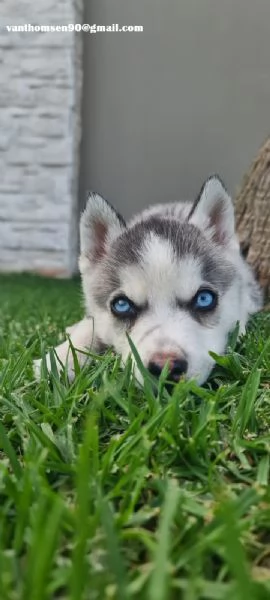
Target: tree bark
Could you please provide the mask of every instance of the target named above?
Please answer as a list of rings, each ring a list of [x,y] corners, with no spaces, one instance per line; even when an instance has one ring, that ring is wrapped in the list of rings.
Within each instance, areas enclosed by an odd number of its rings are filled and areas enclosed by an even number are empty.
[[[236,226],[242,251],[247,261],[253,268],[260,283],[264,290],[266,295],[269,295],[270,289],[270,138],[269,136],[259,151],[258,155],[243,180],[242,186],[236,198],[235,206]]]

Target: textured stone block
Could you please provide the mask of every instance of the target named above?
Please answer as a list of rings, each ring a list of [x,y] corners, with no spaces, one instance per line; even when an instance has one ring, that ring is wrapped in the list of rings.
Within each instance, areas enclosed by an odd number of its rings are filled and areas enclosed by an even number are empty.
[[[72,32],[9,32],[5,29],[5,25],[43,24],[54,25],[82,22],[83,0],[40,0],[36,3],[26,0],[22,3],[12,0],[1,5],[0,56],[1,78],[0,99],[0,270],[36,270],[61,276],[71,273],[77,258],[72,255],[74,244],[74,233],[77,229],[72,220],[76,214],[79,160],[82,66],[82,48],[83,34]]]

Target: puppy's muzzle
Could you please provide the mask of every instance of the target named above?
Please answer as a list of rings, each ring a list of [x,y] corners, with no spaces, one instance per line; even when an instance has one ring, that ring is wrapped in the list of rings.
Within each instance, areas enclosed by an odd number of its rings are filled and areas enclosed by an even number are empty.
[[[169,371],[167,379],[173,382],[178,382],[183,375],[187,372],[188,367],[188,363],[186,359],[171,353],[155,353],[151,358],[148,364],[148,369],[152,375],[158,378],[160,376],[163,369],[165,365],[168,365]]]

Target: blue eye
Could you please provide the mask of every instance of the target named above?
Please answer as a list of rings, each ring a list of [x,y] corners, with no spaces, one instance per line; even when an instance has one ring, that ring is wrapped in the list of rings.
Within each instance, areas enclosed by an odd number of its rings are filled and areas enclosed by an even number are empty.
[[[205,290],[200,290],[196,295],[193,301],[193,304],[194,308],[204,310],[210,310],[216,307],[217,301],[217,297],[215,293],[210,290],[204,289]]]
[[[127,297],[123,296],[116,298],[111,302],[111,309],[113,313],[117,316],[130,316],[136,314],[136,309],[134,305]]]

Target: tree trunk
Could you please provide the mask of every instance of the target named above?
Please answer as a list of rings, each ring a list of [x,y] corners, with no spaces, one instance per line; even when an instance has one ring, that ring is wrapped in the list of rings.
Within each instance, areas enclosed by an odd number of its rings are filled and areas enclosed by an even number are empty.
[[[242,251],[248,262],[254,269],[258,280],[268,296],[270,289],[270,136],[268,138],[261,148],[256,159],[251,166],[243,181],[242,186],[236,198],[235,208],[236,222],[236,227],[240,241]]]

